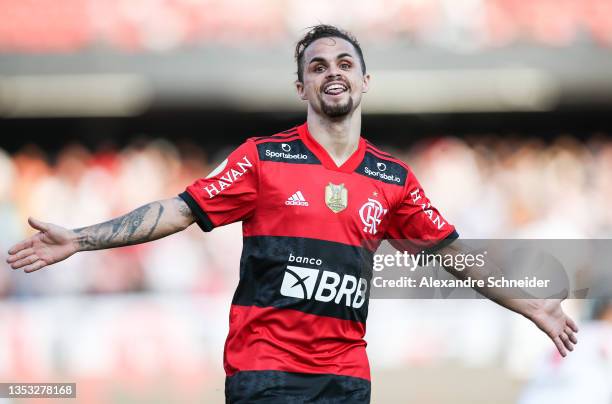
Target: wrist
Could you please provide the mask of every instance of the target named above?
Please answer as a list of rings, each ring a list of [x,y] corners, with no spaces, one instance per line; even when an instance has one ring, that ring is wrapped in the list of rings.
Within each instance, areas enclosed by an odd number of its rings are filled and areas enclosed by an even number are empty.
[[[73,253],[75,253],[86,250],[84,249],[85,245],[86,245],[85,241],[87,237],[86,235],[81,232],[80,233],[80,229],[75,229],[70,231],[70,245],[71,243]]]
[[[542,306],[542,299],[519,299],[518,302],[520,302],[520,307],[517,311],[525,317],[533,321],[539,312]]]

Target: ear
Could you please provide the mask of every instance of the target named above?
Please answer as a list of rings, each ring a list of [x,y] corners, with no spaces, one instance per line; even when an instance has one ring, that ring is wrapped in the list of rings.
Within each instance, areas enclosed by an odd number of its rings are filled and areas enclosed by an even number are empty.
[[[363,77],[363,84],[362,91],[363,93],[367,93],[369,89],[370,78],[370,74],[365,74]]]
[[[297,93],[301,100],[306,100],[308,99],[305,91],[304,85],[303,83],[299,81],[295,81],[295,84]]]

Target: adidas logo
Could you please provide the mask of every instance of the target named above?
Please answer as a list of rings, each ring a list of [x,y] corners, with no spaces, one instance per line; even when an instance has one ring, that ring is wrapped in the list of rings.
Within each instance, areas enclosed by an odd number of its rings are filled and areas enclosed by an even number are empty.
[[[305,199],[301,191],[298,191],[295,193],[287,199],[285,203],[286,205],[295,206],[309,206],[309,204]]]

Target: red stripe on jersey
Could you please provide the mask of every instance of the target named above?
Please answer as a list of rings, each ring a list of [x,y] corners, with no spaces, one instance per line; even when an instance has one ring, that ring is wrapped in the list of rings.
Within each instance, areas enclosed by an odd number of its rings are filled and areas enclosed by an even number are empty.
[[[269,136],[254,137],[253,139],[254,141],[258,141],[268,139],[273,139],[284,138],[289,137],[298,133],[297,129],[292,129],[281,133]]]
[[[384,155],[388,157],[395,158],[390,154],[388,153],[383,151],[368,140],[365,140],[368,147],[372,148],[375,152],[376,151],[382,155]]]
[[[230,312],[230,330],[225,347],[224,367],[227,375],[230,376],[240,371],[257,370],[275,370],[291,372],[317,374],[323,373],[357,377],[370,380],[370,371],[363,337],[365,333],[365,325],[358,322],[314,315],[294,310],[233,305]]]
[[[367,151],[384,160],[391,161],[396,163],[407,169],[408,169],[407,165],[402,161],[388,154],[381,152],[377,149],[367,146],[366,149]]]
[[[364,224],[360,216],[360,208],[372,195],[373,190],[394,188],[396,186],[380,183],[376,189],[368,186],[361,175],[352,175],[348,176],[341,174],[332,175],[323,165],[307,165],[287,164],[262,160],[259,167],[261,174],[259,186],[267,192],[268,197],[258,200],[258,212],[243,223],[243,236],[277,236],[309,238],[334,242],[355,246],[364,246],[364,240],[380,239],[382,232],[374,235],[364,232]],[[342,184],[347,189],[348,199],[347,208],[335,214],[326,204],[325,190],[330,182],[336,184]],[[308,203],[308,207],[285,205],[285,200],[298,190],[299,189]],[[385,227],[391,215],[384,215],[381,227]],[[292,220],[287,220],[285,209],[291,212]],[[385,203],[384,209],[391,209],[392,205]],[[296,185],[286,186],[292,183]]]
[[[386,159],[395,159],[394,157],[388,154],[381,152],[375,148],[374,148],[371,146],[367,145],[366,147],[367,151],[371,152],[371,153],[375,154],[379,157]]]
[[[255,140],[255,144],[267,143],[271,143],[286,142],[296,140],[300,138],[299,134],[294,134],[287,137],[277,138],[272,137],[263,139]]]

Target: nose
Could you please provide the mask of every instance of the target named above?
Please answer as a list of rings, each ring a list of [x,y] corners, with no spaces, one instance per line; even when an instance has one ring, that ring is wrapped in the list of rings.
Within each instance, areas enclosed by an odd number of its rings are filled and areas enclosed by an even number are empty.
[[[336,66],[332,64],[328,69],[327,72],[327,77],[330,78],[335,78],[340,77],[340,69]]]

